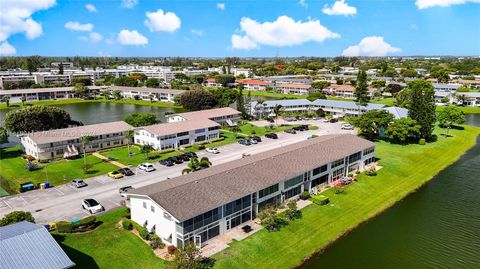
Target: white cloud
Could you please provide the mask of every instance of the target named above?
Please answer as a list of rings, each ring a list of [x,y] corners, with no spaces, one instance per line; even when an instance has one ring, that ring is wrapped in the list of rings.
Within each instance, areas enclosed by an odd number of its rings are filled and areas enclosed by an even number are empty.
[[[195,29],[191,29],[191,30],[190,32],[194,35],[198,36],[202,36],[203,34],[203,30]]]
[[[122,8],[126,8],[129,9],[133,8],[138,4],[138,0],[122,0],[121,5]]]
[[[79,39],[85,41],[89,41],[95,43],[100,41],[103,40],[103,36],[100,34],[96,32],[92,32],[87,35],[89,36],[80,36]]]
[[[221,10],[225,10],[226,6],[225,7],[225,3],[217,3],[216,7]]]
[[[307,8],[308,7],[308,3],[307,5],[306,0],[299,0],[299,4],[304,7]]]
[[[339,38],[340,35],[331,31],[322,25],[321,25],[319,20],[314,20],[310,19],[305,22],[299,21],[295,21],[291,18],[287,16],[279,16],[276,21],[260,23],[247,17],[242,18],[240,23],[241,29],[237,31],[244,34],[244,36],[237,34],[232,35],[232,48],[237,49],[250,49],[255,48],[259,45],[268,45],[277,47],[299,45],[309,41],[322,42],[327,39],[335,38]]]
[[[92,31],[94,26],[90,23],[82,24],[78,22],[70,21],[64,25],[66,29],[72,30],[75,31],[88,31],[86,32]]]
[[[86,4],[85,7],[88,11],[94,13],[98,12],[98,11],[94,5],[92,4]]]
[[[132,31],[125,29],[118,33],[117,38],[120,44],[125,45],[132,45],[139,46],[148,44],[148,39],[144,36],[140,34],[137,30],[132,30]]]
[[[391,53],[401,52],[401,49],[396,47],[391,46],[389,43],[385,42],[383,37],[379,36],[370,36],[362,39],[358,45],[354,45],[347,48],[343,51],[342,55],[350,57],[355,56],[384,56]]]
[[[447,7],[453,5],[457,5],[469,3],[480,3],[480,0],[416,0],[415,5],[420,9],[424,9],[437,6],[440,7]]]
[[[0,55],[3,56],[12,55],[16,54],[16,49],[10,44],[6,41],[1,43],[0,44]]]
[[[180,28],[181,24],[181,20],[175,13],[171,12],[165,12],[161,9],[159,9],[155,12],[147,12],[146,14],[147,18],[144,22],[146,26],[150,29],[151,32],[164,31],[169,32],[173,32]]]
[[[346,0],[338,0],[330,7],[326,4],[322,10],[323,13],[329,15],[343,15],[345,16],[354,15],[357,13],[357,9],[353,6],[349,6],[345,1]]]
[[[31,18],[32,14],[38,11],[47,9],[52,7],[56,4],[56,0],[37,0],[33,1],[25,0],[1,0],[0,25],[0,42],[6,41],[10,36],[19,33],[24,33],[28,39],[34,39],[42,35],[42,28],[41,24]]]

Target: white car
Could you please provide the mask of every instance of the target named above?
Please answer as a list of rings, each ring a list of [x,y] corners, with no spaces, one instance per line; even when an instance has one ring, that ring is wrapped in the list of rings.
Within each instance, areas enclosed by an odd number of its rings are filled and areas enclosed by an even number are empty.
[[[324,123],[329,123],[330,121],[331,120],[326,118],[324,119],[323,120]]]
[[[341,127],[342,130],[353,130],[354,128],[351,124],[345,123],[343,123]]]
[[[143,163],[139,165],[138,168],[147,172],[151,172],[156,170],[154,166],[152,165],[154,164],[148,163]]]
[[[253,144],[258,144],[258,142],[254,139],[249,139],[250,143]]]
[[[210,153],[217,154],[221,152],[216,148],[214,147],[212,148],[206,148],[206,151]]]
[[[92,214],[98,213],[103,211],[105,210],[104,207],[95,200],[93,199],[84,199],[82,203],[83,210],[84,209],[88,211]]]

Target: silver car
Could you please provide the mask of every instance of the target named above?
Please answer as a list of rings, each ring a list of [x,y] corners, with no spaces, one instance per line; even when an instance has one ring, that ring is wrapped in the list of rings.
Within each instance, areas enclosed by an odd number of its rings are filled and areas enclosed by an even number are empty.
[[[71,185],[75,187],[75,188],[79,188],[87,186],[89,184],[85,183],[82,179],[73,179],[71,183]]]

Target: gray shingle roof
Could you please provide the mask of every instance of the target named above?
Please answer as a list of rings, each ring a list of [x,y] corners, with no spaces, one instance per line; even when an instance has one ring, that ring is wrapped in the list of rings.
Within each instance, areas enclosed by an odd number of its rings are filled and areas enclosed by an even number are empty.
[[[156,183],[137,189],[129,194],[144,195],[148,196],[175,217],[178,221],[183,221],[212,209],[293,177],[300,175],[305,172],[362,150],[375,146],[372,142],[353,135],[343,134],[327,135],[286,146],[230,162],[214,166],[207,169],[188,174],[172,179]]]
[[[75,265],[65,253],[54,239],[45,228],[29,222],[24,221],[19,223],[9,225],[0,228],[0,267],[3,269],[54,269],[69,268]]]
[[[322,99],[318,99],[312,102],[312,103],[319,106],[335,107],[347,109],[358,109],[358,105],[354,102],[344,101],[330,100]],[[385,107],[385,105],[381,104],[377,104],[369,103],[366,107],[362,107],[362,109],[370,110],[377,109],[381,109]]]

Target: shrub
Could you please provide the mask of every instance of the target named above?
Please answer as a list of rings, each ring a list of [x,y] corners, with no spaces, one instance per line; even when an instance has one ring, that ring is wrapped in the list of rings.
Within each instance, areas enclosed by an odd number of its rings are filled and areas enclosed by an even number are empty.
[[[170,254],[174,254],[176,250],[176,247],[172,245],[169,245],[167,248],[168,253]]]
[[[62,222],[57,222],[56,225],[57,231],[60,233],[72,233],[74,232],[74,228],[72,223],[70,222],[60,221]]]
[[[201,150],[205,149],[205,145],[201,144],[203,145],[199,145],[198,148],[200,150]]]
[[[421,138],[418,143],[420,145],[425,145],[426,144],[426,140],[423,138]]]
[[[122,227],[126,230],[131,230],[133,229],[133,225],[131,221],[132,220],[126,219],[125,218],[122,222]]]
[[[305,191],[300,194],[300,199],[304,200],[308,200],[306,199],[310,198],[310,195],[308,191]]]
[[[376,170],[374,169],[376,168],[371,167],[373,168],[369,168],[371,169],[366,170],[365,174],[368,176],[376,176],[377,174]]]
[[[162,154],[160,152],[156,151],[157,152],[152,152],[148,154],[148,159],[152,159],[150,160],[160,158]]]
[[[225,137],[219,137],[221,138],[217,138],[209,141],[211,142],[214,143],[212,142],[217,142],[225,140]]]
[[[165,245],[162,241],[158,236],[159,235],[154,234],[151,238],[151,240],[150,245],[152,249],[163,248]]]
[[[335,186],[334,189],[334,193],[336,194],[340,194],[344,193],[344,188],[340,186]]]
[[[90,216],[83,219],[76,223],[72,224],[75,233],[76,232],[83,232],[88,231],[94,228],[96,224],[96,217],[94,216]]]
[[[14,211],[10,213],[5,215],[4,217],[0,219],[0,227],[15,223],[21,222],[22,221],[26,221],[30,222],[35,223],[35,220],[30,212],[26,211]]]
[[[320,128],[317,126],[309,126],[308,129],[311,130],[317,130]]]
[[[142,229],[138,229],[140,230],[138,231],[141,238],[145,240],[149,240],[149,235],[148,231],[144,228],[140,228]]]
[[[27,163],[25,163],[24,167],[25,165],[25,168],[29,171],[33,171],[37,169],[38,169],[38,164],[35,162],[31,161],[27,161]]]

